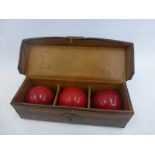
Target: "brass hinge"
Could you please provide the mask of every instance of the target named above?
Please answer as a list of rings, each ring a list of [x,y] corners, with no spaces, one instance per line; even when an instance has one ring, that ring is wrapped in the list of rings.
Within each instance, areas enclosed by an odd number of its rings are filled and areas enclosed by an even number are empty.
[[[80,36],[67,36],[66,38],[70,40],[72,43],[73,40],[84,39],[84,37]]]

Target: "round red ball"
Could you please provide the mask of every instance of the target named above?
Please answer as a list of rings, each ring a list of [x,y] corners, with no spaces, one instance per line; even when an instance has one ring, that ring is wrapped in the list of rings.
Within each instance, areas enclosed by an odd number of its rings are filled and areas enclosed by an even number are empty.
[[[109,89],[101,91],[100,91],[96,93],[93,99],[93,107],[99,109],[107,109],[116,110],[120,110],[122,107],[122,100],[120,95],[117,91]]]
[[[61,93],[59,97],[59,105],[63,106],[78,107],[85,107],[86,105],[86,96],[84,92],[84,91],[79,88],[75,87],[69,87],[65,89],[64,89]]]
[[[42,104],[47,105],[52,104],[54,96],[52,91],[48,88],[44,86],[39,86],[41,85],[37,86],[36,86],[30,89],[26,97],[26,101],[27,103],[38,104]]]

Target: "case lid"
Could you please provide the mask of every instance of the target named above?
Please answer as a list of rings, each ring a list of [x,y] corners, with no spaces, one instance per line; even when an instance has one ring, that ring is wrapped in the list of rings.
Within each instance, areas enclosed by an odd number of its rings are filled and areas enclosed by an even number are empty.
[[[38,76],[54,78],[65,78],[89,80],[108,81],[123,82],[127,80],[131,79],[134,73],[134,52],[133,43],[113,40],[105,39],[93,38],[71,37],[49,37],[47,38],[40,38],[24,39],[21,45],[19,63],[18,68],[20,73],[29,76]]]

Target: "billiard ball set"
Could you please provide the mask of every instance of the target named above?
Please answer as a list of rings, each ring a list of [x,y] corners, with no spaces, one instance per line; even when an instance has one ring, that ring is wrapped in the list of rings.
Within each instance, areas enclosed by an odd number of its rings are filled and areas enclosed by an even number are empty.
[[[122,100],[120,95],[116,90],[107,89],[98,92],[97,91],[93,99],[93,107],[99,109],[105,109],[120,110],[122,106]],[[86,107],[87,98],[85,92],[81,89],[77,87],[71,86],[73,87],[69,87],[63,90],[60,95],[58,100],[58,104],[61,106],[78,107]],[[49,105],[53,104],[54,94],[53,96],[53,91],[48,88],[44,86],[36,86],[32,88],[31,88],[29,92],[27,93],[25,101],[27,103],[34,104],[38,104]]]
[[[94,125],[117,127],[125,127],[125,126],[133,115],[134,114],[129,94],[126,83],[126,81],[131,79],[134,73],[134,56],[133,43],[113,40],[94,38],[70,37],[49,37],[47,38],[35,38],[23,40],[21,45],[18,69],[21,74],[25,74],[26,78],[12,100],[11,104],[22,118],[29,119],[48,121]]]

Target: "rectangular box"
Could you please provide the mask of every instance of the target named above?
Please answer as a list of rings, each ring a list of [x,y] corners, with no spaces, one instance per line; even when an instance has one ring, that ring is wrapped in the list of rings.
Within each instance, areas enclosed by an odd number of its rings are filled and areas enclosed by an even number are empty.
[[[64,37],[51,37],[47,38],[42,38],[26,39],[22,41],[18,68],[20,73],[26,75],[26,78],[13,99],[12,98],[11,104],[22,118],[38,120],[61,122],[73,123],[119,127],[124,127],[130,119],[134,113],[126,84],[126,81],[131,79],[134,73],[134,52],[133,43],[104,39],[92,38]],[[110,110],[94,109],[92,105],[92,99],[95,93],[100,90],[109,88],[119,91],[123,100],[123,108],[120,110]],[[84,90],[87,96],[87,104],[84,108],[60,106],[58,103],[58,98],[61,91],[68,86],[76,86]],[[54,101],[52,105],[43,105],[29,104],[25,103],[25,97],[30,88],[37,85],[42,85],[46,86],[54,91]]]

